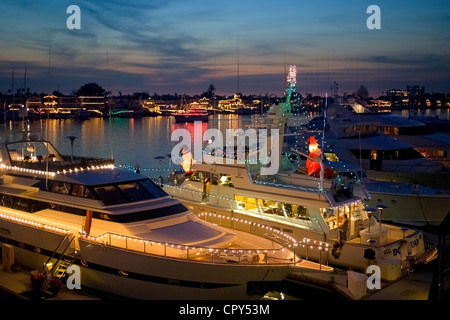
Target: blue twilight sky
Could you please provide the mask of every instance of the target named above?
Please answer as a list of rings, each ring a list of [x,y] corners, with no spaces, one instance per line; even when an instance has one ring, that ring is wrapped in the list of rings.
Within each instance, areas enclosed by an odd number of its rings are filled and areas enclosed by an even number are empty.
[[[298,66],[297,86],[300,92],[324,95],[334,81],[338,82],[340,91],[352,92],[363,83],[373,96],[391,88],[405,89],[407,85],[424,85],[427,92],[450,92],[450,0],[419,1],[379,0],[324,0],[314,1],[292,0],[209,0],[108,0],[87,1],[73,0],[0,0],[0,93],[12,88],[12,70],[15,89],[24,87],[25,67],[27,84],[32,92],[48,92],[58,89],[67,95],[87,82],[96,82],[114,94],[147,91],[151,93],[202,93],[212,82],[218,94],[231,94],[239,90],[245,94],[283,94],[285,73],[290,63]],[[369,30],[365,24],[370,15],[365,11],[373,3],[381,8],[381,30]],[[66,13],[68,5],[78,5],[81,11],[81,30],[70,30],[65,26],[70,14]]]

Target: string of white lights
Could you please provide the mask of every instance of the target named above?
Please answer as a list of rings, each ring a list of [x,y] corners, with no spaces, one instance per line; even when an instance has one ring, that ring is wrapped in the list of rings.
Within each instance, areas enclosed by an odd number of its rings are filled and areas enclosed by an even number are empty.
[[[85,171],[89,171],[109,169],[113,169],[116,167],[112,164],[108,165],[101,165],[81,167],[77,167],[73,168],[59,170],[55,172],[49,171],[39,170],[20,167],[14,166],[8,166],[4,164],[1,164],[0,167],[4,170],[9,170],[27,173],[45,175],[49,175],[53,176],[56,174],[64,174],[81,172]]]
[[[214,213],[203,212],[198,215],[199,217],[208,216],[240,222],[265,229],[269,231],[274,232],[281,236],[286,238],[288,241],[292,242],[292,246],[290,243],[287,247],[296,246],[302,246],[304,247],[308,245],[312,248],[317,246],[321,250],[322,248],[327,251],[328,251],[329,244],[325,242],[320,241],[307,238],[303,238],[303,240],[299,241],[287,234],[279,230],[272,227],[251,221],[240,218],[231,217]]]
[[[50,231],[68,235],[72,233],[72,232],[66,229],[52,225],[39,222],[16,216],[18,215],[20,216],[21,214],[7,210],[6,210],[2,208],[0,210],[0,219],[1,219],[25,225],[36,228],[43,229]],[[41,220],[45,220],[43,219],[38,219]]]

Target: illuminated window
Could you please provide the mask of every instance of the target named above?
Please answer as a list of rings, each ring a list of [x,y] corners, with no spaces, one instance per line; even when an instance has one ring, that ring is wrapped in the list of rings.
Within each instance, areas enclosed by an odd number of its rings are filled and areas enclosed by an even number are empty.
[[[248,210],[256,212],[259,212],[257,203],[255,198],[253,198],[242,196],[235,195],[236,202],[238,209]]]
[[[50,191],[56,193],[58,193],[66,195],[70,194],[70,190],[71,184],[58,181],[53,181],[52,185],[51,183],[51,187]]]
[[[219,183],[221,186],[225,186],[234,187],[234,186],[232,182],[231,176],[226,174],[220,174]]]
[[[333,162],[338,162],[339,160],[338,156],[334,153],[326,152],[324,154],[326,158],[326,160]]]
[[[190,181],[201,182],[203,181],[205,176],[205,172],[201,171],[195,171],[197,172],[193,172],[195,173],[191,175],[190,180]]]
[[[283,207],[285,211],[287,217],[298,219],[309,220],[309,214],[306,207],[299,205],[287,203],[283,203]]]

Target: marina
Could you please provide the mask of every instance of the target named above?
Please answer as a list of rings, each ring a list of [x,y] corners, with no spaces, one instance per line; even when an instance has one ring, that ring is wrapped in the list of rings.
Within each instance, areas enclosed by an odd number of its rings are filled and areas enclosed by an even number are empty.
[[[68,277],[67,270],[73,266],[79,267],[87,295],[65,290],[67,300],[75,293],[77,299],[99,299],[92,292],[111,298],[178,300],[231,299],[284,299],[289,292],[301,300],[312,289],[327,292],[340,298],[354,300],[427,300],[438,295],[431,284],[437,281],[444,284],[446,257],[445,232],[432,233],[423,226],[440,227],[448,218],[444,211],[434,220],[418,221],[410,210],[390,208],[381,201],[368,203],[375,191],[360,177],[365,167],[354,169],[341,152],[323,149],[329,156],[322,160],[318,141],[332,142],[336,151],[341,144],[322,129],[311,133],[302,129],[294,135],[315,134],[316,138],[308,137],[309,152],[285,144],[286,128],[291,116],[291,97],[295,90],[295,67],[291,66],[284,102],[275,103],[264,117],[227,114],[211,115],[204,109],[205,118],[198,119],[195,106],[193,119],[179,121],[176,114],[143,117],[123,116],[105,118],[24,120],[4,123],[1,154],[2,183],[0,187],[1,213],[3,266],[9,272],[29,270],[34,289],[37,279],[45,278],[34,299],[56,299],[59,293],[52,293],[52,285]],[[193,135],[207,132],[208,126],[223,131],[231,129],[252,128],[280,129],[281,135],[272,136],[256,151],[261,154],[278,140],[283,152],[278,152],[277,174],[261,175],[262,161],[252,163],[229,152],[222,154],[203,141],[204,153],[217,160],[211,164],[183,158],[184,163],[173,163],[171,151],[175,143],[171,134],[179,128]],[[29,298],[30,286],[23,284],[14,290],[6,289],[6,296]],[[368,288],[369,269],[376,265],[377,288]],[[305,159],[292,162],[287,157],[289,150]],[[96,137],[95,142],[86,144],[84,135]],[[341,167],[328,160],[331,152],[334,156]],[[446,191],[441,191],[444,207],[448,198]],[[446,167],[440,162],[433,173]],[[332,131],[338,127],[330,123]]]
[[[114,149],[108,148],[108,138],[105,137],[109,130],[107,126],[110,125],[115,126],[115,130],[111,130],[116,136],[111,137],[111,139],[117,139],[127,143],[126,137],[120,134],[120,129],[123,125],[123,132],[130,129],[130,124],[134,130],[135,135],[137,130],[148,130],[142,125],[146,123],[155,125],[159,121],[166,124],[160,129],[164,136],[164,130],[169,140],[171,129],[178,126],[174,123],[175,127],[170,125],[171,119],[160,117],[158,118],[144,118],[140,120],[124,119],[113,119],[109,120],[99,119],[91,119],[86,121],[92,122],[93,129],[97,130],[99,122],[104,125],[104,133],[98,132],[97,138],[101,141],[106,142],[106,147],[103,145],[104,150],[96,150],[98,154],[109,155],[112,151],[115,155],[119,151],[116,144]],[[53,131],[49,130],[49,136],[53,135],[61,140],[56,139],[56,143],[61,149],[65,150],[65,154],[71,154],[71,145],[69,139],[64,138],[72,133],[82,137],[82,131],[77,131],[84,126],[88,125],[88,122],[79,122],[75,120],[67,119],[63,120],[46,120],[49,124],[53,122],[56,126]],[[141,173],[155,178],[161,175],[165,177],[169,175],[169,167],[168,157],[166,157],[164,168],[158,169],[159,162],[153,156],[154,152],[149,151],[149,155],[144,163],[142,160],[139,165]],[[223,120],[217,116],[211,120],[216,122],[211,125],[222,123],[226,123],[226,127],[235,124],[242,125],[242,121],[249,121],[251,118],[230,118]],[[128,153],[120,153],[122,166],[128,170],[134,171],[136,159],[131,157]],[[75,154],[80,154],[80,150],[84,150],[95,149],[94,146],[82,145],[82,139],[78,137],[75,141],[73,146]],[[161,154],[168,154],[170,150],[169,151],[166,143],[157,150],[162,150]],[[38,124],[31,133],[39,133],[42,128]],[[346,282],[341,280],[341,285],[336,288],[346,288]],[[324,280],[319,278],[316,282],[323,285]],[[176,168],[176,165],[172,164],[172,168],[170,170],[181,169],[181,167]],[[128,145],[133,149],[133,141],[129,140]],[[343,280],[347,275],[343,275]],[[166,147],[167,152],[163,151]],[[350,294],[345,297],[351,297]],[[201,198],[201,191],[199,195]]]

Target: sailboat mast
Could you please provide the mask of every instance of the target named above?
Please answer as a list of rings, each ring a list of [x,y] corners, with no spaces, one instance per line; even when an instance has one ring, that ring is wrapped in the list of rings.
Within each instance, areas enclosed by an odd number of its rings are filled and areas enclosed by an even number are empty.
[[[238,33],[237,42],[237,93],[240,93],[240,60],[239,43],[239,35]]]

